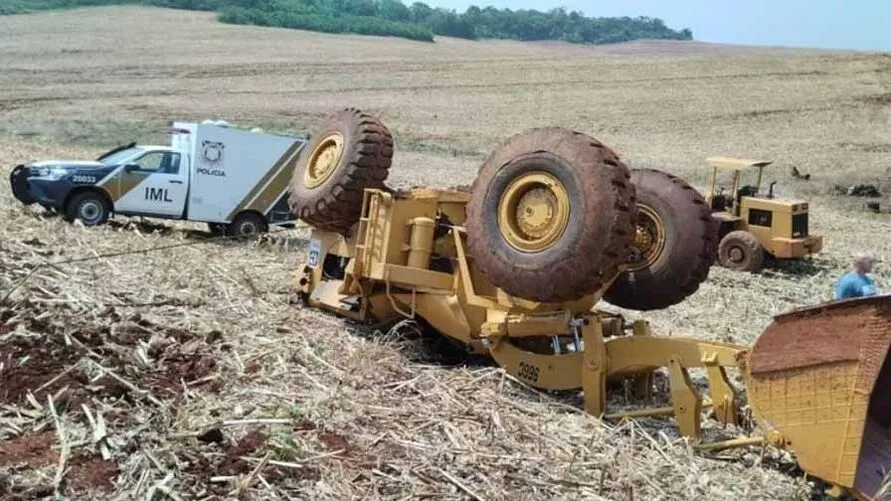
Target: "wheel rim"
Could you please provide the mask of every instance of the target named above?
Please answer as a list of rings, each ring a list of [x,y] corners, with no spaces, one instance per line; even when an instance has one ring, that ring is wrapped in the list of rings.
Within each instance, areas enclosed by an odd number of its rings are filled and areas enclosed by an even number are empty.
[[[734,265],[739,265],[745,261],[745,251],[740,245],[734,245],[730,246],[727,252],[727,260]]]
[[[331,132],[322,139],[311,152],[304,175],[304,187],[311,189],[317,187],[326,181],[332,175],[342,156],[343,152],[343,136],[338,132]]]
[[[648,206],[638,204],[637,209],[636,231],[633,245],[639,254],[641,260],[629,266],[629,271],[635,271],[650,266],[661,256],[665,246],[666,239],[664,223],[657,213]]]
[[[259,229],[255,223],[251,221],[244,221],[240,226],[240,231],[239,233],[243,236],[252,236],[258,233]]]
[[[542,172],[532,172],[521,176],[510,183],[499,201],[498,210],[498,223],[501,234],[511,247],[524,252],[537,252],[547,249],[557,241],[566,229],[569,218],[569,195],[564,185],[552,175]]]
[[[81,204],[78,213],[80,217],[84,222],[91,223],[98,221],[101,217],[103,210],[100,202],[93,200],[88,200]]]

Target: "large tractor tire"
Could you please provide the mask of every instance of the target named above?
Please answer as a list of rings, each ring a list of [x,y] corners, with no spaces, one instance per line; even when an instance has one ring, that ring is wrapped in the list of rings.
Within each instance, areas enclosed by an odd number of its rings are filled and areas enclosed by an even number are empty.
[[[630,172],[613,151],[588,135],[556,127],[532,129],[511,137],[484,162],[472,187],[466,222],[469,251],[481,273],[495,286],[514,296],[541,302],[559,302],[579,299],[600,289],[612,279],[629,256],[633,236],[634,190],[629,182]]]
[[[637,225],[634,246],[638,260],[617,278],[603,296],[606,301],[622,308],[645,311],[665,308],[678,303],[696,292],[706,278],[715,260],[718,241],[718,222],[714,219],[701,194],[681,179],[661,171],[648,169],[633,169],[630,177],[636,191]]]
[[[758,271],[762,268],[764,256],[764,250],[757,238],[752,234],[746,231],[740,230],[736,230],[725,235],[720,241],[718,251],[718,259],[721,266],[732,270],[754,272]]]
[[[355,108],[347,108],[329,118],[323,130],[313,137],[299,158],[291,181],[289,203],[292,213],[297,217],[319,229],[347,233],[360,217],[363,193],[366,188],[383,189],[393,157],[393,139],[388,129],[377,119]]]

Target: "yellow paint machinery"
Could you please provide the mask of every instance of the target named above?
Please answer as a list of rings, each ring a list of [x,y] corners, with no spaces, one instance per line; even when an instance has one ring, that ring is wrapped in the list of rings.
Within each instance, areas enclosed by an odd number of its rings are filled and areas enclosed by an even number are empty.
[[[313,226],[306,264],[297,272],[296,285],[306,304],[361,321],[384,322],[410,318],[426,324],[473,352],[488,354],[507,372],[530,386],[546,390],[582,390],[587,412],[602,417],[673,415],[681,432],[705,449],[764,443],[793,450],[803,470],[863,499],[875,498],[891,460],[891,406],[879,395],[891,381],[891,368],[886,360],[891,337],[891,297],[885,296],[824,304],[778,316],[752,347],[681,337],[657,337],[643,320],[632,323],[596,308],[601,300],[639,310],[662,308],[685,300],[705,280],[716,253],[717,225],[701,196],[682,180],[658,171],[630,171],[612,150],[586,134],[560,128],[538,128],[513,136],[487,158],[471,188],[393,190],[384,185],[393,152],[393,141],[385,125],[358,110],[348,109],[334,116],[299,157],[291,187],[292,212]],[[740,398],[726,371],[739,369],[760,434],[756,437],[702,444],[700,427],[703,408],[711,407],[720,423],[739,423]],[[671,407],[613,414],[607,407],[606,390],[608,380],[631,379],[638,396],[645,399],[653,389],[653,373],[667,368]],[[708,400],[692,383],[689,370],[703,368],[708,380]]]

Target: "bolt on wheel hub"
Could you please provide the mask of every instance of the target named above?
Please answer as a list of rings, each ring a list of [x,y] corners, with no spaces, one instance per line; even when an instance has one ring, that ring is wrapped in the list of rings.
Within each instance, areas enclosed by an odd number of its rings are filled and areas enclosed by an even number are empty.
[[[516,216],[517,221],[522,231],[526,234],[536,238],[541,238],[546,235],[548,228],[553,225],[555,216],[555,208],[558,203],[554,194],[548,190],[540,188],[531,190],[521,197],[517,207]]]
[[[661,219],[656,212],[649,207],[644,205],[638,205],[638,209],[635,236],[633,245],[638,250],[639,260],[628,268],[632,271],[644,268],[654,263],[661,255],[665,247],[666,238],[664,225]]]
[[[101,209],[96,202],[91,201],[82,205],[80,209],[80,215],[82,219],[86,221],[91,222],[97,219],[101,213]]]
[[[332,132],[323,138],[311,152],[304,175],[304,186],[311,189],[317,187],[325,182],[332,175],[342,156],[343,152],[343,136],[338,132]]]
[[[533,172],[522,175],[510,183],[499,201],[498,212],[498,224],[502,235],[509,244],[516,249],[525,252],[535,252],[547,249],[556,242],[565,230],[569,219],[569,197],[566,189],[561,182],[551,175],[543,172]]]

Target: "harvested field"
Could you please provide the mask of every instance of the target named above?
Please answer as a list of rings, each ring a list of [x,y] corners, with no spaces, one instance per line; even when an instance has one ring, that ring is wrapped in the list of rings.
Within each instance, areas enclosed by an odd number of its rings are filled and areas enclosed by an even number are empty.
[[[529,390],[484,361],[447,356],[409,330],[380,332],[299,306],[291,286],[291,274],[303,262],[307,229],[282,231],[248,244],[211,239],[203,224],[117,218],[105,227],[88,229],[18,204],[6,187],[0,190],[0,499],[43,499],[59,493],[74,499],[421,499],[820,499],[820,484],[803,477],[788,454],[754,448],[709,456],[693,455],[668,420],[607,425],[581,413],[578,398],[546,395]],[[810,197],[812,232],[826,235],[826,248],[811,262],[775,266],[756,275],[713,269],[707,282],[685,303],[646,316],[658,332],[751,343],[777,313],[827,299],[851,252],[866,249],[886,257],[891,253],[891,215],[863,212],[860,200],[828,195],[834,184],[870,183],[887,193],[891,142],[891,56],[875,54],[643,42],[604,47],[441,40],[435,44],[215,24],[210,14],[142,8],[96,8],[0,18],[0,175],[5,181],[13,165],[30,159],[87,158],[124,141],[166,142],[162,127],[171,119],[224,118],[233,122],[306,132],[331,110],[354,105],[378,115],[394,133],[396,148],[391,184],[447,186],[471,182],[485,154],[511,134],[538,125],[566,125],[590,133],[614,148],[630,165],[665,169],[704,189],[709,154],[776,159],[767,177],[781,194]],[[747,432],[708,424],[708,437],[733,437]],[[880,264],[876,276],[881,289],[891,286],[888,264]],[[808,181],[791,178],[792,165],[813,177]],[[615,391],[612,403],[625,407],[625,392]]]

